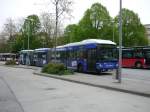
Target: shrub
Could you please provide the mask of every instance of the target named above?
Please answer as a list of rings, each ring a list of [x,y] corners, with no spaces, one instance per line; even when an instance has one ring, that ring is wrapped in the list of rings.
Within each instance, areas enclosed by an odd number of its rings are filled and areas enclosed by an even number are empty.
[[[42,68],[42,72],[45,73],[51,74],[64,75],[72,74],[74,73],[70,71],[72,70],[67,70],[65,66],[63,64],[55,63],[50,63],[46,65]]]
[[[7,60],[5,63],[5,65],[16,65],[16,61],[14,60]]]

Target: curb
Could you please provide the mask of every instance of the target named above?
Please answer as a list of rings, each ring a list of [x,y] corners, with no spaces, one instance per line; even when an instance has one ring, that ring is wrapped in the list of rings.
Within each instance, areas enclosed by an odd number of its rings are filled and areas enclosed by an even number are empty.
[[[101,85],[89,83],[81,81],[73,80],[74,79],[69,79],[59,76],[46,74],[46,73],[33,72],[33,74],[37,75],[42,76],[53,78],[66,81],[80,84],[91,86],[101,88],[115,91],[127,93],[135,95],[142,96],[150,98],[150,94],[146,93],[139,92],[130,90],[122,89],[116,87],[112,87],[105,85]]]

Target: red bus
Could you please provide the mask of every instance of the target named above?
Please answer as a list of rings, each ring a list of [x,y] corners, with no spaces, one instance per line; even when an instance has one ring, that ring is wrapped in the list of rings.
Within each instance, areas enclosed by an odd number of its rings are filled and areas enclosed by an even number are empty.
[[[150,46],[146,46],[148,47],[139,47],[127,48],[123,48],[122,51],[122,67],[135,68],[150,68]]]

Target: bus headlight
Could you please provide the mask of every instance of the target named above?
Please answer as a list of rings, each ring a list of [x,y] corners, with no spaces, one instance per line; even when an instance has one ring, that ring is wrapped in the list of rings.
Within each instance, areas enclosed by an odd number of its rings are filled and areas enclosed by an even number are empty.
[[[98,69],[104,68],[103,67],[103,65],[99,63],[96,65],[97,70]]]

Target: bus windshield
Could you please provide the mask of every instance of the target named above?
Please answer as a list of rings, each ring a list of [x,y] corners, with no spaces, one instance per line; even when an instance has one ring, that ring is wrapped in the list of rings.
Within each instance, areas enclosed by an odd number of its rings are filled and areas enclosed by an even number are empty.
[[[99,51],[98,55],[99,53],[98,57],[98,60],[106,61],[113,60],[117,59],[117,48],[114,47],[116,46],[110,45],[104,45],[100,47],[99,48],[98,53]]]

